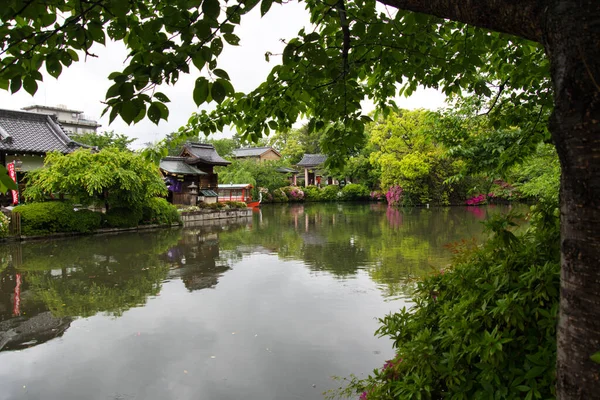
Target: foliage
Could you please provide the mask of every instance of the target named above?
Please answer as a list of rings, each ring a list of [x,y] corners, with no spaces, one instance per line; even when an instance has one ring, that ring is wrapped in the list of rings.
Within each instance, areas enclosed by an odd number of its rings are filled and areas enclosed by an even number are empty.
[[[275,203],[288,202],[288,198],[286,194],[283,189],[279,188],[277,189],[276,189],[271,192],[272,196],[272,200],[271,201]]]
[[[128,146],[135,141],[135,139],[131,139],[125,135],[116,133],[113,131],[105,131],[101,133],[90,132],[71,135],[71,138],[75,141],[79,143],[95,147],[99,149],[110,148],[116,148],[120,150],[128,150]]]
[[[295,166],[302,158],[305,153],[310,154],[318,154],[322,152],[320,142],[323,135],[322,131],[320,132],[310,130],[308,125],[304,124],[300,129],[289,129],[274,133],[269,139],[268,144],[279,151],[285,161]]]
[[[104,215],[104,223],[106,227],[113,228],[129,228],[138,226],[143,216],[142,212],[142,208],[131,209],[123,207],[116,207],[108,210]]]
[[[335,185],[330,185],[323,187],[321,190],[321,200],[324,201],[336,201],[340,199],[341,197],[341,192],[339,187]]]
[[[21,233],[26,236],[41,235],[63,232],[78,232],[83,233],[90,232],[99,228],[101,223],[101,214],[88,210],[83,210],[75,211],[72,203],[66,202],[53,201],[20,205],[14,208],[12,212],[21,214]]]
[[[466,200],[466,205],[473,206],[486,204],[488,195],[484,194],[480,194],[478,195],[473,197]]]
[[[342,199],[344,200],[353,201],[366,200],[370,199],[370,190],[365,186],[361,184],[357,184],[351,183],[353,184],[348,184],[343,187],[342,191]]]
[[[314,185],[310,185],[306,187],[304,187],[304,193],[305,201],[321,201],[322,199],[321,193],[321,189]]]
[[[281,161],[267,161],[259,163],[253,160],[233,160],[229,166],[225,167],[219,167],[214,170],[218,173],[219,182],[224,184],[235,183],[246,183],[253,184],[256,193],[259,188],[266,188],[272,191],[278,188],[289,185],[286,175],[277,171],[276,168],[283,165]],[[259,197],[255,192],[253,196],[255,198]]]
[[[242,202],[232,201],[226,201],[225,204],[229,207],[233,209],[244,209],[248,207],[246,203]]]
[[[413,296],[414,307],[410,310],[404,309],[380,320],[382,325],[377,334],[392,338],[397,355],[365,380],[354,379],[342,394],[361,393],[368,400],[400,398],[407,399],[446,397],[460,399],[483,398],[551,398],[555,396],[556,325],[559,295],[559,248],[558,209],[554,203],[537,206],[531,226],[524,234],[517,236],[509,230],[512,223],[509,217],[497,217],[488,224],[495,234],[482,248],[472,250],[452,267],[418,283]]]
[[[280,189],[283,190],[287,197],[290,202],[299,202],[304,200],[305,196],[304,192],[301,188],[294,186],[287,186]]]
[[[179,214],[177,211],[177,207],[169,203],[164,198],[151,198],[144,204],[142,216],[143,223],[169,225],[181,222]]]
[[[5,215],[6,214],[0,212],[0,237],[7,237],[9,232],[10,218]]]
[[[560,164],[554,146],[548,144],[540,143],[537,148],[535,154],[524,160],[522,164],[515,167],[511,170],[509,174],[514,181],[517,188],[524,196],[532,198],[539,198],[554,199],[558,198],[560,183]]]
[[[42,201],[51,195],[61,194],[68,195],[72,201],[86,205],[91,204],[102,204],[108,208],[116,207],[139,208],[153,197],[166,195],[167,190],[156,166],[143,159],[140,155],[114,148],[108,148],[96,153],[86,149],[80,149],[72,153],[65,155],[56,152],[50,153],[46,156],[44,168],[27,173],[27,187],[24,192],[24,196],[27,200]]]
[[[405,204],[412,205],[429,203],[440,204],[448,204],[453,200],[457,202],[455,191],[459,182],[449,183],[449,178],[458,173],[458,160],[447,158],[445,148],[434,141],[430,133],[433,128],[431,124],[431,113],[421,110],[409,111],[401,110],[396,113],[392,113],[385,118],[380,118],[370,126],[369,142],[375,150],[370,155],[370,162],[381,170],[381,186],[384,190],[393,186],[400,186],[403,190],[403,200]]]

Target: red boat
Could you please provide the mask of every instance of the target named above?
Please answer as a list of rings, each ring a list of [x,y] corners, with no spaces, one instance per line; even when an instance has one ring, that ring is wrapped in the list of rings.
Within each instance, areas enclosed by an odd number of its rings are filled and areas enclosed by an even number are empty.
[[[253,187],[251,184],[219,184],[218,188],[219,200],[221,202],[230,201],[234,201],[245,202],[249,208],[254,208],[259,207],[262,200],[262,192],[259,192],[259,201],[254,201],[252,200],[250,192]]]

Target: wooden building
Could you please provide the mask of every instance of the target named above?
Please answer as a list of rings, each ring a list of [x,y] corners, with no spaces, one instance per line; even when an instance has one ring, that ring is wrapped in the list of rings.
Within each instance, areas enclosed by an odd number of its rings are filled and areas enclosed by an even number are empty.
[[[218,188],[218,201],[224,202],[227,201],[233,201],[244,202],[252,200],[251,189],[254,187],[250,184],[220,184]]]
[[[297,166],[304,169],[305,186],[314,185],[319,186],[327,184],[328,185],[334,184],[334,179],[325,175],[322,170],[323,165],[327,159],[327,156],[322,154],[304,154],[302,161],[298,162]]]
[[[199,201],[210,203],[217,201],[218,176],[214,171],[214,166],[225,166],[231,163],[224,159],[218,154],[213,145],[193,142],[187,142],[184,146],[179,156],[173,157],[165,157],[160,162],[160,167],[165,177],[169,190],[168,200],[174,204],[189,205],[194,205]]]
[[[277,151],[271,147],[254,147],[250,148],[240,148],[233,150],[233,156],[237,159],[250,159],[254,160],[258,162],[271,161],[276,161],[281,159],[281,154]]]

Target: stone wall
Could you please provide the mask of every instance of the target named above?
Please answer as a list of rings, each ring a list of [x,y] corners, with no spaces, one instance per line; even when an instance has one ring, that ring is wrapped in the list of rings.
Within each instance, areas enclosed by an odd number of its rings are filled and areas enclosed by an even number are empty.
[[[181,218],[184,225],[192,224],[200,222],[223,219],[251,218],[252,214],[252,210],[248,208],[249,209],[221,210],[203,210],[199,211],[185,212],[181,213]]]

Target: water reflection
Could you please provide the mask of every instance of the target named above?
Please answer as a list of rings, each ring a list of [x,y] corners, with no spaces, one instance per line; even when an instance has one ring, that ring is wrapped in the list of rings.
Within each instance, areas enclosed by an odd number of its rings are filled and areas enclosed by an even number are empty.
[[[450,242],[481,236],[480,215],[467,208],[394,210],[379,204],[308,204],[264,207],[251,221],[238,221],[231,224],[6,245],[0,247],[0,382],[3,386],[0,399],[53,398],[69,399],[162,398],[194,399],[199,398],[321,399],[321,391],[331,387],[330,375],[345,376],[353,372],[369,372],[393,354],[389,341],[372,337],[377,325],[375,318],[401,307],[411,277],[428,274],[448,262],[450,254],[443,246]]]

